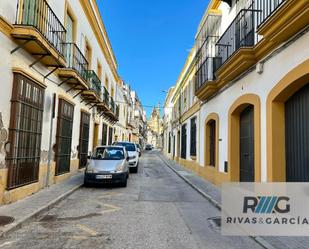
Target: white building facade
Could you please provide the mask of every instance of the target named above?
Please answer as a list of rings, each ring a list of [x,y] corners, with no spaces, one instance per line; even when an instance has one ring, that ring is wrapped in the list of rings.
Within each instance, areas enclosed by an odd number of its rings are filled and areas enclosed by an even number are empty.
[[[190,124],[185,121],[187,115],[180,112],[186,106],[186,100],[177,96],[178,81],[173,94],[175,119],[179,124],[174,129],[173,134],[176,138],[175,152],[176,158],[184,157],[178,161],[213,183],[218,184],[228,181],[265,182],[278,181],[309,181],[308,157],[309,151],[308,137],[309,111],[309,64],[308,1],[274,1],[268,5],[264,0],[228,1],[220,1],[212,0],[209,5],[198,29],[194,50],[194,93],[198,99],[200,108],[188,112],[197,114],[197,157],[192,159],[187,150],[183,156],[176,151],[181,150],[182,138],[191,141],[190,131],[181,128],[185,123],[187,128]],[[185,84],[178,91],[185,92]],[[180,78],[186,79],[181,74]]]
[[[124,106],[117,103],[123,103],[123,94],[122,83],[117,72],[117,64],[102,20],[96,2],[83,0],[47,1],[24,0],[16,1],[2,0],[0,6],[0,52],[2,56],[0,67],[3,89],[0,94],[0,115],[1,135],[0,162],[1,166],[0,203],[6,203],[15,201],[35,192],[44,187],[63,180],[85,167],[88,155],[94,147],[112,143],[116,137],[122,137],[125,132]]]

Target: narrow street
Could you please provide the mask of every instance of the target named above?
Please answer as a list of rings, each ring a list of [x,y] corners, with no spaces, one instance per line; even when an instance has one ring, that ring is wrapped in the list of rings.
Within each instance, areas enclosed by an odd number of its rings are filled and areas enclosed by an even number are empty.
[[[131,174],[127,188],[112,187],[108,188],[81,188],[50,210],[11,234],[0,242],[0,248],[73,248],[152,249],[171,248],[175,249],[218,248],[260,248],[258,244],[249,238],[241,237],[222,237],[216,223],[209,219],[220,216],[219,211],[168,168],[160,158],[157,151],[144,153],[141,159],[138,174]]]

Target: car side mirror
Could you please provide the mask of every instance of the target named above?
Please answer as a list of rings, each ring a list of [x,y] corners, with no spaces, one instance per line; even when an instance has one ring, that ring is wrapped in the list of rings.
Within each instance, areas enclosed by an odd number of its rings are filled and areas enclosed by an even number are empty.
[[[128,158],[127,156],[126,161],[129,161],[129,157]]]

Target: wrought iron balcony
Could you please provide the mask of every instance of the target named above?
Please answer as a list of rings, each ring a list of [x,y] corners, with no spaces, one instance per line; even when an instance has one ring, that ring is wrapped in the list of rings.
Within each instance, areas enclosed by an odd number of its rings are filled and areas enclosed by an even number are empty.
[[[98,99],[101,99],[101,82],[96,73],[92,70],[87,70],[86,73],[87,80],[88,84],[89,90],[95,93]]]
[[[197,91],[207,82],[212,81],[216,78],[215,77],[214,73],[217,66],[221,62],[221,58],[219,58],[215,57],[215,47],[216,43],[219,38],[218,36],[208,36],[203,43],[197,53],[196,58],[196,67],[197,69],[195,75],[195,91]]]
[[[221,58],[217,57],[207,57],[203,64],[200,66],[196,72],[195,77],[195,91],[197,91],[206,84],[211,81],[215,80],[215,72],[222,63],[221,62]]]
[[[119,105],[116,105],[116,114],[115,112],[117,120],[119,119],[120,109]]]
[[[21,26],[32,27],[36,29],[60,55],[64,56],[64,43],[66,34],[66,30],[56,15],[48,4],[46,0],[29,0],[25,1],[18,1],[17,7],[16,20],[15,24]],[[25,36],[28,34],[19,31],[18,34],[21,36]],[[31,38],[30,34],[28,39]]]
[[[217,49],[216,53],[216,57],[221,58],[221,63],[223,64],[236,52],[241,48],[250,47],[254,47],[256,40],[256,17],[259,10],[247,9],[242,9],[239,13],[218,41],[216,45]]]
[[[116,114],[116,106],[113,98],[111,96],[110,99],[110,109],[113,114]]]
[[[110,99],[109,94],[106,88],[104,86],[103,88],[103,102],[108,108],[109,104],[109,97]]]
[[[256,2],[256,8],[259,10],[261,10],[257,16],[257,26],[259,26],[268,20],[269,17],[273,15],[273,13],[283,5],[286,1],[287,0],[278,0],[274,1],[264,0],[255,0]]]
[[[80,50],[75,43],[66,43],[64,44],[65,52],[65,56],[67,65],[66,66],[67,68],[75,70],[84,80],[87,80],[87,75],[88,63],[86,59]]]

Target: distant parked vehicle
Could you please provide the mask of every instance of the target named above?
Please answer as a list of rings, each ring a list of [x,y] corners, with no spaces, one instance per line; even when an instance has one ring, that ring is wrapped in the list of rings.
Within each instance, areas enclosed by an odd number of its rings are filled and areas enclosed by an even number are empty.
[[[127,152],[125,148],[120,146],[102,146],[96,148],[93,154],[88,159],[88,163],[85,172],[84,181],[84,185],[88,186],[92,184],[97,184],[120,183],[122,187],[127,187],[127,180],[129,177],[129,170],[128,163],[129,157]]]
[[[147,150],[152,150],[152,145],[148,144],[147,144],[145,148]]]
[[[141,148],[140,144],[135,144],[137,148],[137,151],[139,152],[139,156],[140,158],[142,154],[141,150]]]
[[[130,170],[132,173],[136,173],[138,172],[139,158],[139,153],[135,144],[130,142],[116,142],[115,145],[117,146],[121,146],[125,147],[126,151],[128,152],[129,160],[129,166]]]

